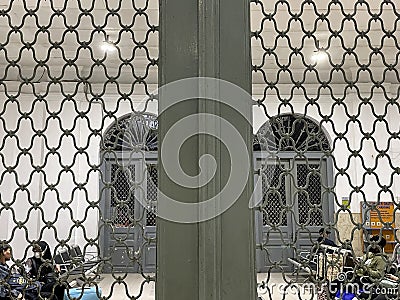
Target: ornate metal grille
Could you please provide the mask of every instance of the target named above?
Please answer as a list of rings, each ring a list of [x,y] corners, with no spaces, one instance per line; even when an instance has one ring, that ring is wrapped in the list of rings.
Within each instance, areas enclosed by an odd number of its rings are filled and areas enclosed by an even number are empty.
[[[128,227],[133,225],[135,201],[135,191],[132,183],[135,182],[135,166],[128,166],[123,170],[116,164],[112,165],[111,175],[113,186],[111,194],[111,206],[112,210],[111,213],[111,217],[113,224],[117,227]]]
[[[107,132],[104,138],[105,139],[104,146],[105,149],[110,149],[114,151],[123,151],[127,152],[136,150],[157,151],[157,132],[158,124],[156,115],[147,113],[138,114],[134,113],[119,119]]]
[[[155,278],[151,273],[135,277],[135,284],[141,288],[119,290],[113,286],[123,283],[124,273],[146,271],[144,249],[140,247],[147,238],[141,229],[143,216],[133,219],[138,208],[135,204],[134,196],[142,180],[135,175],[135,167],[121,165],[121,152],[138,156],[157,147],[156,95],[151,94],[158,84],[158,40],[159,4],[157,0],[126,1],[122,0],[63,1],[53,0],[18,1],[3,1],[0,5],[0,221],[2,228],[0,238],[13,246],[14,256],[18,265],[31,255],[30,246],[33,241],[44,240],[48,242],[54,256],[63,249],[70,249],[77,243],[87,257],[89,251],[100,257],[98,267],[89,277],[71,264],[61,281],[70,281],[74,278],[66,273],[76,273],[88,285],[100,286],[103,290],[102,299],[141,299],[152,295]],[[106,234],[114,239],[107,248],[101,243]],[[114,269],[114,263],[118,261],[121,265],[132,266],[132,269]],[[95,282],[103,270],[108,270],[115,275],[101,275],[105,280]],[[122,122],[115,125],[116,119],[127,114]],[[103,136],[113,122],[116,127]]]
[[[318,171],[319,169],[319,165],[311,164],[297,164],[297,182],[298,188],[304,188],[296,194],[298,198],[299,218],[299,223],[302,224],[312,226],[322,226],[323,224],[321,201],[321,175]],[[312,173],[313,170],[317,171],[317,175]]]
[[[157,166],[155,165],[148,164],[147,167],[148,174],[147,175],[147,196],[148,206],[146,212],[146,226],[155,226],[156,224],[156,216],[154,212],[154,210],[156,206],[157,197],[158,177]]]
[[[255,138],[254,144],[255,150],[267,150],[271,152],[284,151],[308,151],[329,151],[330,148],[329,143],[324,133],[322,128],[308,118],[300,115],[285,115],[274,116],[259,129]]]
[[[263,183],[262,187],[263,193],[263,206],[265,210],[263,214],[263,225],[265,226],[278,225],[287,226],[287,216],[283,209],[286,204],[286,187],[285,176],[281,169],[273,165],[266,165],[263,171],[264,176],[262,181]]]
[[[399,179],[398,142],[399,97],[399,50],[397,29],[400,4],[391,0],[378,2],[366,0],[356,1],[323,1],[251,0],[252,27],[253,92],[256,120],[256,130],[262,125],[254,142],[254,149],[273,152],[273,157],[284,158],[291,163],[291,189],[287,199],[295,199],[293,207],[280,207],[272,213],[279,215],[284,209],[294,216],[298,210],[299,219],[294,221],[292,229],[287,229],[283,220],[274,224],[279,234],[273,237],[280,240],[280,245],[287,245],[287,256],[278,263],[265,266],[269,272],[296,269],[287,258],[298,259],[299,249],[310,249],[317,240],[320,227],[329,227],[337,244],[352,248],[357,256],[363,253],[363,231],[371,232],[363,222],[364,217],[360,206],[372,200],[375,204],[384,201],[394,202],[395,210],[386,226],[390,233],[385,236],[397,240],[394,229],[399,207],[397,196]],[[316,299],[317,297],[303,291],[294,297],[304,299]],[[285,295],[278,293],[273,294],[271,299],[284,299]],[[276,206],[273,199],[266,199],[263,208],[268,211],[268,200]],[[299,276],[292,280],[297,284],[304,281]],[[273,184],[262,192],[267,193],[274,190]],[[264,255],[275,256],[270,248]],[[307,279],[311,281],[315,279],[311,273]],[[275,251],[283,251],[278,246]],[[311,124],[306,118],[314,120]],[[287,289],[294,287],[289,283]],[[304,271],[306,266],[297,270]],[[282,282],[287,280],[282,276]]]
[[[102,171],[106,158],[111,165],[118,163],[117,151],[134,151],[144,157],[145,150],[154,150],[157,132],[149,114],[144,112],[157,97],[150,92],[157,85],[158,69],[158,2],[154,0],[24,1],[3,1],[0,5],[0,138],[0,218],[2,227],[1,238],[12,244],[16,258],[26,259],[29,245],[35,240],[48,240],[55,253],[76,243],[101,256],[100,271],[106,265],[113,269],[112,257],[104,256],[100,241],[104,228],[111,228],[124,259],[142,266],[143,248],[134,246],[131,232],[120,232],[130,215],[117,210],[119,205],[132,210],[130,199],[120,200],[128,191],[106,180]],[[358,256],[362,250],[362,230],[365,225],[358,205],[386,200],[395,203],[394,219],[399,209],[399,105],[400,92],[398,28],[399,18],[399,4],[392,0],[317,1],[251,0],[252,14],[253,87],[254,105],[262,110],[265,118],[255,118],[256,127],[269,121],[273,134],[263,127],[265,134],[257,137],[258,147],[294,161],[316,158],[330,166],[331,181],[324,185],[310,163],[296,169],[301,175],[296,187],[286,199],[287,189],[274,171],[267,168],[263,178],[263,223],[273,225],[278,231],[287,225],[284,211],[286,202],[297,192],[301,209],[322,205],[320,213],[312,211],[295,225],[289,242],[282,242],[290,250],[298,246],[300,228],[305,230],[308,241],[316,241],[314,226],[322,224],[315,219],[323,217],[323,226],[336,229],[336,239],[340,245],[348,238]],[[154,276],[143,275],[137,293],[125,288],[123,297],[134,299],[143,298],[146,284],[155,280]],[[111,201],[116,219],[108,220],[102,209],[102,199],[112,193]],[[110,290],[103,290],[103,299],[113,297],[114,286],[125,284],[119,275],[111,278]],[[128,118],[107,136],[103,136],[110,124],[127,113],[134,118]],[[333,208],[326,219],[322,206],[326,198]],[[135,234],[144,241],[141,215]],[[121,181],[128,180],[120,168],[113,173]],[[281,261],[269,269],[281,270],[285,261]],[[393,220],[384,225],[390,230],[397,226]],[[82,275],[88,284],[94,284],[93,280]],[[311,117],[316,121],[310,124],[304,117]],[[132,185],[140,185],[140,179],[136,178]],[[148,124],[139,129],[139,123]]]

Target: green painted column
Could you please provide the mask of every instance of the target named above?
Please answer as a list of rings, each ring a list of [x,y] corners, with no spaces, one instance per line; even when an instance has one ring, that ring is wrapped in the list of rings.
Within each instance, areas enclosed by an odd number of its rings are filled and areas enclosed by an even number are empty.
[[[252,142],[252,106],[249,96],[251,92],[251,76],[249,0],[165,0],[160,3],[160,67],[159,78],[160,86],[168,86],[160,91],[159,108],[159,195],[157,229],[157,267],[156,300],[209,300],[256,299],[254,216],[249,204],[253,189]],[[232,83],[232,87],[224,82],[208,80],[178,84],[173,83],[179,80],[194,77],[207,77],[220,79]],[[179,172],[180,168],[188,176],[173,176],[173,172]],[[231,174],[239,169],[239,178]],[[236,193],[236,186],[244,186]],[[218,136],[227,139],[222,143]],[[180,99],[186,95],[190,100]],[[192,130],[199,134],[191,135]],[[229,188],[234,196],[229,194]]]

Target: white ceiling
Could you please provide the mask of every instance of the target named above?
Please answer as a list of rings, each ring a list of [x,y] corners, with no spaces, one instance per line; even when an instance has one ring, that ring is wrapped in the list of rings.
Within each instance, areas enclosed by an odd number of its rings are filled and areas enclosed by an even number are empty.
[[[152,25],[158,25],[158,2],[154,0],[67,0],[20,0],[9,3],[0,4],[0,10],[7,10],[7,16],[0,16],[0,43],[5,44],[4,49],[0,51],[0,77],[4,77],[8,66],[6,79],[19,81],[18,68],[11,68],[7,60],[18,60],[18,64],[24,77],[32,77],[36,81],[48,81],[48,73],[66,80],[76,80],[78,74],[85,77],[91,74],[89,81],[99,83],[106,81],[106,76],[119,76],[120,83],[129,83],[135,80],[131,66],[121,67],[122,63],[121,59],[128,59],[134,67],[135,76],[145,76],[149,59],[156,59],[158,55],[158,32],[149,33],[148,21]],[[295,81],[302,81],[316,47],[315,39],[319,41],[319,47],[327,48],[330,41],[328,52],[333,64],[340,64],[347,79],[355,79],[359,69],[358,64],[368,64],[375,80],[382,80],[385,67],[384,62],[394,65],[395,70],[399,69],[398,62],[399,50],[396,40],[400,38],[399,19],[396,14],[400,12],[400,1],[396,9],[393,5],[374,0],[365,1],[347,0],[334,4],[327,0],[315,0],[315,7],[303,0],[290,0],[290,10],[285,2],[276,0],[264,0],[263,8],[255,3],[251,3],[251,31],[258,31],[262,28],[261,39],[252,38],[252,54],[253,64],[261,65],[269,81],[288,83],[292,81],[288,72],[277,75],[281,69],[279,65],[287,65]],[[106,35],[119,47],[119,53],[111,53],[105,56],[100,46]],[[317,64],[315,68],[323,78],[329,79],[332,66],[326,61]],[[153,84],[157,82],[157,67],[152,67],[146,81]],[[388,73],[384,81],[397,84],[396,72],[392,71]],[[138,8],[146,8],[146,15],[134,15],[133,1]],[[341,72],[335,72],[333,82],[338,83],[344,82],[344,77]],[[371,81],[370,76],[367,72],[362,72],[359,82]],[[47,60],[48,71],[39,66],[34,57],[38,60]],[[89,49],[79,49],[78,36],[80,42],[85,41],[89,42]],[[133,40],[144,43],[148,53],[144,48],[133,50],[136,45]],[[255,74],[253,82],[258,85],[263,82],[262,76]],[[61,49],[52,49],[49,40],[60,43]],[[34,51],[26,49],[22,51],[23,43],[32,43]],[[261,45],[266,48],[273,48],[273,55],[266,55]],[[294,55],[290,47],[301,48],[301,55]],[[75,66],[69,68],[63,57],[73,60]],[[315,82],[316,78],[308,73],[305,82]],[[106,68],[94,66],[96,60],[102,60]],[[110,9],[118,9],[118,16],[110,14],[105,5]],[[24,3],[35,12],[31,17],[24,7]],[[345,54],[345,48],[353,48],[356,54]],[[371,47],[377,47],[381,54],[373,55]],[[394,32],[392,38],[384,37],[387,30]],[[49,26],[48,31],[40,32],[39,26]],[[320,14],[324,13],[328,21],[319,18],[316,11]],[[132,31],[124,32],[121,26],[132,25],[127,27]],[[304,31],[311,31],[313,36],[309,39]],[[12,26],[17,26],[21,32],[13,32]],[[88,9],[91,13],[84,16],[83,9]],[[102,28],[99,33],[94,30],[95,25]],[[367,32],[366,37],[360,38],[361,31]],[[373,13],[378,15],[377,21],[372,20]],[[332,32],[336,30],[340,32],[336,38]],[[346,14],[352,15],[351,20],[346,20]],[[69,32],[67,26],[77,27]],[[300,20],[292,19],[296,13]],[[60,10],[60,15],[55,15],[55,10]],[[265,18],[272,13],[272,20]],[[37,67],[35,76],[33,69]],[[279,31],[284,33],[279,37]]]

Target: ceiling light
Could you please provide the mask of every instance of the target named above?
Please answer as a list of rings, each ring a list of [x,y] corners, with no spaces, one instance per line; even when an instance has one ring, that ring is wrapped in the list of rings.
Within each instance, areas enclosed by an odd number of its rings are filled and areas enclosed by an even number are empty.
[[[104,40],[101,46],[101,49],[105,52],[112,52],[116,50],[117,48],[115,44],[109,40],[109,36],[107,34],[105,41]]]
[[[320,48],[319,44],[319,40],[316,41],[316,46],[317,50],[313,52],[312,56],[311,57],[312,63],[317,64],[315,63],[320,63],[325,61],[328,59],[328,55],[326,51]]]
[[[320,63],[327,60],[328,58],[328,54],[324,51],[320,50],[318,51],[314,51],[314,52],[311,58],[313,63],[316,64],[316,63]]]

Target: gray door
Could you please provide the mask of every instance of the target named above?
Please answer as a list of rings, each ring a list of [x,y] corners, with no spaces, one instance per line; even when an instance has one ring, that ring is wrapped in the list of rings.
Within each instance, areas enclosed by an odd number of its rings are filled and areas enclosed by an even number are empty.
[[[256,243],[262,245],[262,249],[258,248],[256,253],[258,271],[266,273],[275,262],[284,267],[285,272],[288,268],[288,258],[293,256],[293,247],[288,246],[292,243],[292,227],[293,227],[291,214],[287,214],[284,208],[290,202],[290,177],[285,173],[285,169],[289,170],[289,162],[281,162],[279,163],[268,163],[262,167],[263,171],[261,177],[255,180],[261,180],[261,184],[259,194],[262,200],[262,211],[257,211],[256,220]],[[263,160],[257,160],[258,165],[261,166]]]
[[[293,172],[295,184],[291,186],[291,192],[292,196],[295,201],[294,209],[295,225],[293,229],[294,244],[296,248],[296,256],[302,251],[310,251],[313,244],[317,239],[319,235],[318,230],[329,222],[329,212],[332,211],[330,207],[330,196],[324,191],[327,184],[327,169],[325,160],[315,160],[301,161],[297,160],[293,162]],[[300,228],[303,224],[305,229]]]
[[[109,258],[109,262],[105,267],[105,272],[155,272],[156,255],[155,230],[155,225],[156,219],[153,210],[157,196],[157,169],[154,159],[150,159],[134,158],[124,159],[119,156],[116,160],[114,156],[114,159],[106,159],[105,170],[105,178],[107,183],[104,188],[103,197],[103,209],[104,227],[102,240],[103,256]]]
[[[262,245],[262,249],[257,249],[257,267],[259,272],[267,272],[272,268],[273,272],[292,271],[294,266],[287,261],[289,257],[296,257],[302,251],[309,251],[318,236],[318,229],[329,221],[329,212],[332,208],[329,195],[324,191],[327,184],[327,172],[326,161],[317,159],[304,161],[292,159],[280,159],[275,162],[268,162],[263,168],[261,182],[256,193],[262,201],[262,211],[256,211],[256,243]],[[265,161],[261,158],[256,158],[256,168],[260,168]],[[279,269],[272,267],[275,263],[283,269]],[[259,174],[255,180],[259,180]]]

